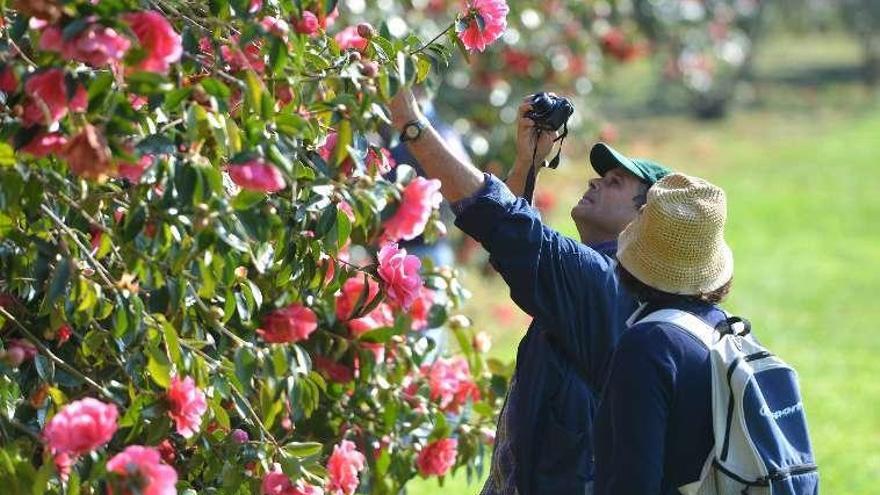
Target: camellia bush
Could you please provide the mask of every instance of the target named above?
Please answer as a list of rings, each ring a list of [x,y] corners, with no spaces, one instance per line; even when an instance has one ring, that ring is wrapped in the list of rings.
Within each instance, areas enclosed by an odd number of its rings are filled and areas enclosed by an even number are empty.
[[[398,241],[441,235],[439,182],[416,176],[406,164],[394,164],[375,132],[389,121],[383,105],[401,85],[422,80],[449,60],[456,46],[475,55],[504,32],[508,10],[503,0],[473,0],[451,15],[437,13],[441,36],[432,43],[404,32],[391,36],[388,26],[340,19],[333,0],[153,0],[21,0],[4,3],[0,27],[0,402],[0,477],[3,493],[126,494],[306,494],[397,493],[413,477],[443,476],[456,469],[478,470],[490,443],[510,369],[484,357],[490,343],[455,310],[466,295],[451,267],[432,266],[398,248]],[[395,181],[384,178],[396,166]]]

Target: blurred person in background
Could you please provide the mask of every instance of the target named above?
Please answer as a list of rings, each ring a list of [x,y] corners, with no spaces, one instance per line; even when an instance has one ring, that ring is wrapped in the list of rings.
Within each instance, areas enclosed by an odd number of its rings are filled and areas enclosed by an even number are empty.
[[[570,211],[581,238],[579,243],[542,224],[539,213],[521,197],[529,170],[543,161],[551,150],[556,134],[537,131],[527,113],[531,105],[523,103],[518,121],[517,160],[507,185],[456,156],[422,113],[410,90],[402,89],[390,103],[392,122],[428,177],[441,179],[443,194],[456,214],[456,225],[483,245],[490,255],[490,261],[509,286],[512,299],[534,319],[519,345],[515,371],[499,419],[490,473],[482,494],[592,493],[594,473],[593,458],[593,420],[612,354],[630,318],[636,318],[638,305],[616,275],[617,236],[639,213],[651,185],[670,172],[666,167],[647,160],[632,159],[601,143],[591,149],[590,160],[599,177],[590,181],[586,191]]]

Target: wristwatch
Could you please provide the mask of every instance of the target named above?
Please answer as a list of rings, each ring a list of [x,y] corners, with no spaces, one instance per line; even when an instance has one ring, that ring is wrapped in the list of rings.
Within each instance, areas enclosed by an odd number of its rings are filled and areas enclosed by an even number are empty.
[[[400,136],[400,142],[407,142],[414,141],[419,138],[426,127],[426,123],[420,119],[416,119],[405,124]]]

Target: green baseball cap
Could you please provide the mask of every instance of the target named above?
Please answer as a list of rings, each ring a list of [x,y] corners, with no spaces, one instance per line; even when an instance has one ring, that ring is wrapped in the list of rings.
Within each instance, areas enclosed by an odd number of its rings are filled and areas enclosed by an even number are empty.
[[[672,172],[670,169],[659,163],[647,159],[631,158],[624,155],[605,143],[600,142],[593,146],[590,153],[590,162],[594,169],[600,176],[604,176],[610,170],[617,167],[622,167],[644,182],[651,185]]]

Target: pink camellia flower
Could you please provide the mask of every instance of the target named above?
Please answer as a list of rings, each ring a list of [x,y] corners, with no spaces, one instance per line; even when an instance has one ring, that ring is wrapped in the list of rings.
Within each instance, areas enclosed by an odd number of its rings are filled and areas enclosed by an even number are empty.
[[[241,48],[238,35],[231,35],[229,45],[224,45],[220,47],[220,51],[223,58],[229,65],[233,72],[244,70],[253,70],[258,73],[262,73],[265,69],[265,62],[259,45],[254,41]]]
[[[419,293],[422,283],[419,273],[421,263],[418,257],[411,255],[407,255],[406,250],[398,248],[397,243],[388,243],[383,246],[378,255],[379,266],[378,271],[379,275],[386,284],[386,289],[389,299],[404,309],[409,309]]]
[[[344,439],[340,444],[336,445],[328,461],[327,468],[329,475],[328,491],[330,495],[351,495],[357,488],[359,484],[358,473],[364,469],[366,459],[363,454],[358,451],[354,443]]]
[[[254,14],[260,11],[262,7],[263,1],[261,0],[250,0],[249,3],[248,11],[250,14]]]
[[[58,53],[68,60],[80,61],[96,68],[121,61],[131,44],[130,40],[113,29],[94,22],[72,38],[65,40],[62,35],[62,30],[56,26],[48,26],[41,35],[39,46],[41,50],[50,51]]]
[[[110,441],[117,429],[118,410],[115,405],[102,402],[92,398],[86,398],[66,404],[46,425],[43,431],[43,437],[53,454],[67,454],[74,457],[91,452],[106,444]]]
[[[53,456],[53,462],[60,478],[66,482],[69,478],[70,473],[75,461],[68,453],[60,453]]]
[[[394,322],[393,312],[390,306],[384,302],[377,305],[378,306],[362,317],[350,320],[346,324],[353,337],[358,337],[372,330],[384,327],[393,326]]]
[[[25,95],[28,97],[22,118],[27,125],[37,124],[50,125],[60,120],[70,111],[84,111],[87,106],[87,94],[81,84],[77,86],[72,98],[68,98],[68,90],[63,69],[54,68],[42,72],[31,77],[25,82],[24,89]]]
[[[289,26],[287,22],[281,19],[271,16],[266,16],[261,19],[260,23],[265,31],[285,40],[289,32]]]
[[[21,152],[27,153],[36,157],[44,157],[53,154],[57,155],[61,153],[68,141],[66,136],[57,132],[50,133],[42,132],[33,138],[25,145],[18,150]]]
[[[14,93],[18,88],[19,80],[11,66],[4,66],[0,71],[0,91],[7,93]]]
[[[1,357],[8,362],[11,367],[16,368],[24,362],[32,359],[38,354],[37,349],[31,342],[23,339],[13,339],[8,342],[5,353]]]
[[[439,192],[441,185],[440,180],[416,177],[404,188],[398,210],[383,225],[383,239],[388,241],[411,240],[423,233],[433,209],[438,208],[443,198]]]
[[[302,480],[298,480],[294,485],[290,480],[281,470],[280,464],[275,463],[273,471],[267,472],[263,479],[261,485],[261,495],[323,495],[323,489],[309,484]]]
[[[320,26],[317,16],[310,11],[307,10],[302,12],[302,17],[294,21],[294,29],[297,33],[309,36],[314,36],[317,32]]]
[[[359,35],[357,26],[350,26],[337,33],[334,38],[341,50],[355,49],[359,51],[365,50],[368,44],[368,40]]]
[[[396,162],[391,155],[389,150],[383,147],[378,151],[372,147],[367,151],[366,164],[368,168],[382,174],[386,174],[392,170],[396,166]]]
[[[478,400],[480,396],[479,391],[470,374],[468,363],[463,357],[458,356],[451,358],[440,358],[432,364],[422,366],[421,371],[428,379],[431,400],[438,401],[441,409],[447,412],[457,413],[468,399]]]
[[[469,51],[482,51],[501,36],[507,27],[506,18],[509,8],[505,0],[467,0],[466,5],[467,11],[465,15],[468,19],[468,27],[463,31],[459,33],[459,38]],[[482,28],[477,20],[474,16],[482,17]]]
[[[411,329],[415,331],[423,330],[427,327],[429,314],[434,301],[434,292],[426,287],[422,286],[410,309],[410,316],[412,321],[411,325]]]
[[[257,329],[257,333],[268,343],[291,343],[306,340],[317,328],[317,317],[312,310],[300,304],[296,303],[287,307],[270,312],[263,319],[261,328]]]
[[[191,376],[181,380],[178,376],[173,376],[166,395],[169,406],[169,415],[175,422],[177,432],[185,438],[191,438],[199,429],[202,418],[207,409],[207,404],[204,392],[197,388]]]
[[[230,432],[230,437],[233,442],[239,444],[243,444],[248,442],[249,438],[248,433],[241,429],[236,428]]]
[[[227,170],[232,180],[238,185],[244,189],[272,193],[283,189],[287,186],[284,178],[280,171],[272,165],[267,163],[261,159],[257,158],[241,164],[229,165]]]
[[[107,490],[110,495],[126,495],[137,493],[144,495],[176,495],[177,472],[172,467],[162,463],[160,453],[156,448],[139,445],[131,445],[108,461],[106,465],[107,471],[119,475],[119,479],[111,483]]]
[[[420,452],[416,460],[416,464],[420,473],[424,476],[444,476],[451,468],[455,464],[455,460],[457,455],[457,439],[445,438],[430,443]]]
[[[169,22],[161,13],[154,11],[144,11],[126,14],[122,17],[130,27],[138,39],[141,47],[146,53],[146,57],[137,64],[136,69],[164,74],[166,74],[171,65],[179,61],[182,54],[181,36],[175,31]]]
[[[144,96],[132,93],[128,94],[128,99],[130,104],[134,110],[138,110],[148,103],[148,99]]]

